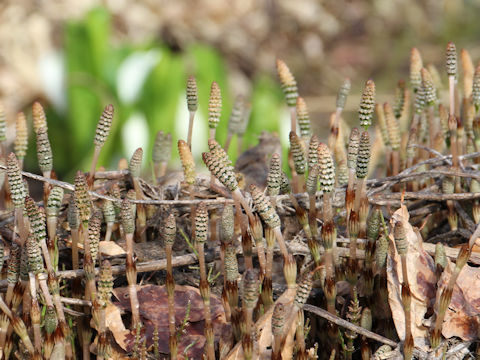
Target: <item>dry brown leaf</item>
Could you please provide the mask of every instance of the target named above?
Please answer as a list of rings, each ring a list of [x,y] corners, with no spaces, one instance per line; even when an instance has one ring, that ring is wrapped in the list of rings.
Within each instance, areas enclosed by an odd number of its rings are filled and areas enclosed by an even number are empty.
[[[109,340],[111,346],[110,349],[110,353],[109,360],[126,360],[130,359],[130,358],[127,354],[116,342],[112,337],[111,339],[111,334],[108,334]],[[98,333],[97,335],[92,343],[91,342],[90,348],[90,352],[94,354],[98,355],[97,350],[98,352]]]
[[[183,358],[185,349],[190,346],[186,355],[190,358],[201,358],[205,342],[204,331],[204,319],[203,302],[199,290],[190,286],[175,286],[175,320],[178,327],[184,319],[189,302],[190,304],[189,324],[185,329],[185,333],[180,337],[178,347],[179,358]],[[159,352],[169,354],[168,340],[169,336],[168,317],[168,296],[165,286],[147,285],[138,287],[137,293],[140,306],[140,313],[142,320],[141,340],[146,339],[147,347],[154,345],[152,340],[154,329],[158,327],[159,337]],[[212,319],[216,342],[222,333],[228,331],[224,311],[220,300],[215,295],[210,296]],[[114,289],[114,295],[120,300],[113,305],[119,310],[130,311],[129,291],[127,287]],[[126,333],[119,330],[119,339],[115,336],[116,342],[121,341],[120,346],[127,351],[131,351],[133,347],[135,338],[135,331],[126,330]]]
[[[269,310],[255,323],[255,330],[258,335],[257,349],[257,353],[261,359],[266,352],[270,353],[270,351],[267,351],[267,347],[270,347],[272,345],[272,341],[273,335],[271,331],[271,319],[273,311],[274,306],[271,306]],[[281,302],[285,304],[292,304],[295,296],[296,290],[295,288],[289,288],[277,299],[276,303]],[[237,343],[236,345],[225,359],[226,360],[244,360],[243,349],[241,343]],[[295,322],[292,323],[295,325]]]
[[[130,331],[126,329],[122,320],[121,316],[121,312],[119,308],[113,304],[109,303],[106,308],[106,326],[112,333],[114,337],[116,342],[123,350],[127,350],[126,342],[126,338]]]
[[[412,324],[412,334],[414,338],[423,338],[427,336],[429,330],[424,324],[424,317],[427,311],[433,304],[435,297],[435,289],[436,280],[434,262],[432,258],[423,248],[423,241],[418,229],[412,227],[409,221],[409,214],[407,208],[402,205],[393,215],[391,221],[392,229],[396,222],[402,222],[405,228],[408,245],[407,260],[408,279],[412,296],[411,310]],[[399,338],[403,340],[405,336],[405,317],[401,297],[401,286],[403,279],[401,259],[396,249],[393,234],[390,232],[389,237],[390,242],[387,263],[387,272],[389,303],[391,309],[392,315]]]
[[[284,344],[281,353],[282,359],[293,359],[294,357],[295,337],[296,332],[298,315],[298,311],[295,311],[295,313],[292,317],[290,326],[286,336]]]
[[[99,244],[99,249],[102,255],[107,256],[118,256],[125,255],[126,253],[124,249],[115,242],[113,241],[100,241]],[[66,239],[68,240],[65,240],[67,246],[71,247],[71,239]],[[82,243],[78,243],[78,249],[83,250],[84,247]]]
[[[100,241],[99,244],[99,249],[102,254],[108,256],[119,256],[124,255],[126,254],[125,250],[116,243],[117,242],[111,241]]]
[[[480,273],[479,268],[475,268],[465,265],[460,273],[453,290],[452,299],[450,304],[447,310],[442,329],[442,335],[447,338],[457,336],[466,341],[474,340],[478,338],[478,316],[480,313]],[[447,284],[449,280],[455,265],[450,262],[439,281],[437,295],[438,300],[441,293]]]
[[[422,239],[418,231],[408,223],[408,212],[403,205],[392,217],[392,226],[397,221],[402,221],[407,231],[407,238],[409,246],[407,256],[408,277],[412,294],[412,331],[414,338],[425,338],[429,336],[429,330],[426,325],[431,322],[432,318],[427,321],[423,318],[428,308],[438,308],[434,301],[439,301],[440,294],[447,285],[455,265],[450,260],[437,285],[434,270],[434,263],[432,257],[423,250]],[[452,299],[447,311],[442,328],[442,335],[447,338],[456,336],[465,341],[470,341],[478,338],[478,332],[480,308],[480,269],[466,265],[460,273],[453,290]],[[400,257],[396,251],[392,234],[390,234],[390,248],[387,266],[387,272],[389,296],[389,302],[398,335],[403,340],[405,332],[405,321],[401,297],[401,282],[403,281]],[[478,251],[477,244],[472,251]]]

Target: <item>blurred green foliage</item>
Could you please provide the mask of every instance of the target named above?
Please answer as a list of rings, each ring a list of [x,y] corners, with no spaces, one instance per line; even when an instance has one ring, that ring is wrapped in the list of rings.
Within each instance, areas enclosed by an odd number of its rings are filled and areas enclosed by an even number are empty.
[[[186,138],[187,129],[182,129],[182,133],[175,133],[179,104],[184,96],[187,76],[192,73],[196,78],[199,96],[199,109],[205,122],[208,115],[208,98],[212,81],[217,81],[221,87],[223,99],[222,119],[217,129],[217,138],[221,143],[225,142],[229,115],[235,94],[230,94],[225,62],[215,49],[198,43],[180,52],[175,52],[154,40],[146,40],[144,44],[136,45],[125,43],[114,46],[110,40],[111,17],[104,8],[96,8],[80,21],[66,23],[64,35],[64,59],[65,65],[67,109],[64,113],[51,107],[46,108],[49,126],[49,135],[54,154],[54,167],[60,178],[70,180],[78,169],[88,170],[93,152],[93,139],[98,119],[105,105],[111,102],[115,107],[115,114],[111,132],[99,158],[99,165],[114,169],[119,158],[132,155],[126,153],[122,141],[122,127],[133,113],[144,114],[149,130],[148,143],[142,145],[148,165],[154,138],[159,129],[173,134],[172,153],[176,158],[176,141],[180,138]],[[254,80],[252,95],[250,124],[243,140],[246,146],[256,143],[256,136],[263,130],[278,131],[278,121],[283,104],[283,96],[275,80],[264,75]],[[156,50],[161,55],[141,86],[139,94],[133,101],[123,102],[119,93],[118,73],[123,62],[132,54]],[[36,160],[32,145],[26,163],[27,168],[36,171]],[[230,147],[231,155],[234,161],[236,144],[235,138]],[[197,139],[193,140],[206,143],[206,139]]]

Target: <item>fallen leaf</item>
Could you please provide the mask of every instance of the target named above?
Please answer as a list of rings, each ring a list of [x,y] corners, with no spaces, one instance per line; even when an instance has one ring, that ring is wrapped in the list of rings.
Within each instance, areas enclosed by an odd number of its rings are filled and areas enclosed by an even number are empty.
[[[122,320],[120,308],[111,303],[107,305],[105,314],[106,318],[106,326],[112,333],[114,337],[116,342],[123,350],[127,349],[126,341],[127,335],[131,332],[126,329]]]
[[[412,325],[412,334],[414,339],[428,337],[429,330],[424,323],[424,317],[428,309],[432,307],[435,298],[436,284],[435,268],[433,258],[423,249],[423,241],[418,229],[412,227],[409,221],[409,214],[407,208],[402,205],[393,215],[391,221],[392,229],[396,222],[401,222],[406,230],[406,236],[408,244],[407,261],[407,271],[408,279],[412,296],[411,311]],[[405,337],[405,317],[401,297],[401,285],[403,281],[403,277],[401,259],[396,249],[392,231],[389,235],[389,249],[387,261],[387,272],[389,303],[392,315],[398,336],[403,341]]]
[[[282,349],[281,354],[282,359],[293,359],[294,357],[294,348],[296,344],[295,341],[295,337],[297,325],[298,315],[298,311],[294,311],[297,313],[292,315],[292,321],[290,324],[290,326],[286,335],[285,341]]]
[[[465,341],[470,341],[478,338],[478,316],[480,313],[480,273],[479,268],[475,268],[465,265],[460,273],[453,290],[452,299],[446,313],[442,329],[442,335],[447,338],[455,336],[459,337]],[[440,278],[437,295],[438,300],[442,291],[446,287],[454,268],[455,264],[450,263]]]
[[[178,349],[179,358],[183,358],[185,349],[189,347],[186,355],[190,358],[201,358],[205,344],[204,329],[204,315],[203,302],[199,290],[189,286],[175,286],[175,317],[177,329],[184,320],[188,306],[190,302],[189,323],[179,340]],[[141,341],[146,338],[147,348],[153,345],[153,333],[156,326],[158,328],[159,338],[159,351],[165,354],[169,353],[168,341],[169,337],[168,316],[168,296],[165,286],[147,285],[137,287],[137,294],[140,305],[140,314],[142,318],[142,326]],[[229,331],[223,307],[219,298],[211,294],[211,308],[212,320],[216,343],[220,338],[222,332]],[[128,287],[114,289],[114,293],[118,300],[114,305],[117,309],[129,312],[131,308]],[[130,352],[133,348],[135,339],[135,331],[126,330],[127,334],[119,330],[120,340],[119,346]],[[114,337],[118,343],[117,336]]]
[[[267,312],[263,316],[259,318],[255,324],[255,330],[258,335],[257,342],[257,352],[262,359],[265,353],[271,353],[266,347],[271,347],[273,336],[271,329],[271,319],[274,306],[271,306]],[[243,349],[241,343],[237,343],[225,359],[226,360],[243,360],[244,358]],[[295,296],[296,290],[295,288],[287,288],[287,290],[277,299],[275,303],[280,302],[287,304],[292,304]],[[295,326],[295,321],[291,322],[292,326]]]
[[[99,249],[102,255],[107,256],[112,256],[110,257],[125,255],[126,253],[124,249],[115,242],[113,241],[100,241],[99,244]],[[68,240],[65,240],[66,245],[71,247],[72,241],[71,243],[71,239],[66,239]],[[80,251],[84,249],[84,245],[82,243],[78,243],[78,247]]]
[[[119,256],[124,255],[126,254],[125,250],[116,243],[117,242],[111,241],[100,241],[99,244],[99,248],[100,252],[104,255],[113,257],[114,256]]]
[[[435,317],[424,319],[427,309],[432,308],[437,311],[441,293],[448,283],[453,271],[455,264],[449,260],[445,269],[437,283],[435,274],[433,258],[424,251],[422,238],[418,231],[408,223],[408,210],[403,206],[395,212],[391,220],[392,226],[399,220],[403,223],[407,232],[408,247],[407,260],[408,277],[412,294],[412,332],[414,339],[429,337],[429,327],[435,323]],[[478,338],[478,332],[480,308],[480,268],[465,265],[458,277],[453,290],[452,298],[446,313],[442,328],[442,334],[445,338],[458,337],[465,341],[471,341]],[[400,257],[396,251],[392,234],[390,234],[390,246],[387,267],[387,273],[389,297],[389,302],[396,329],[400,339],[404,340],[405,332],[405,321],[401,296],[401,284],[403,280]],[[473,249],[473,256],[480,249],[475,245]],[[420,342],[416,340],[415,344],[419,347]]]

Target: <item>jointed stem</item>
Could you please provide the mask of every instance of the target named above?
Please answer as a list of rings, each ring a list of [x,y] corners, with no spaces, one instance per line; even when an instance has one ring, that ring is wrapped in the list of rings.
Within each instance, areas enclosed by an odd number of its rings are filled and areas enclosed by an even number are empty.
[[[192,145],[192,139],[193,127],[195,115],[195,111],[190,111],[189,114],[189,123],[187,139],[187,143],[190,149],[191,149]]]
[[[101,151],[101,147],[97,146],[95,146],[89,175],[89,181],[86,182],[90,185],[90,189],[94,188],[93,187],[93,181],[95,177],[96,168],[98,161],[99,156]]]
[[[289,108],[290,112],[291,126],[291,131],[295,132],[295,134],[297,129],[296,122],[296,107],[294,106],[290,106]]]
[[[138,226],[136,226],[137,235],[141,240],[141,242],[146,242],[146,212],[144,204],[137,204],[137,218]],[[144,197],[144,195],[140,185],[139,179],[133,176],[133,182],[137,200],[142,200]]]
[[[449,113],[451,116],[455,116],[455,76],[450,76],[448,77],[449,83],[449,103],[450,101]]]
[[[228,152],[229,147],[232,139],[233,138],[233,134],[229,132],[228,132],[226,141],[224,145],[224,148],[225,152]]]
[[[137,274],[133,257],[133,245],[134,241],[133,238],[133,234],[129,233],[125,234],[127,249],[127,278],[128,282],[131,307],[132,315],[132,322],[135,329],[139,323],[140,325],[139,303],[137,295],[136,285],[136,274]],[[132,272],[130,276],[128,276],[128,271]]]

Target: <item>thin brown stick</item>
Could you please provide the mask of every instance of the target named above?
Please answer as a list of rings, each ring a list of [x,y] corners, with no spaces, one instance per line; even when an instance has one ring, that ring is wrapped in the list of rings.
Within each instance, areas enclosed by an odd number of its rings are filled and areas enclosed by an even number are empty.
[[[332,314],[325,310],[310,304],[305,304],[303,307],[304,310],[315,314],[335,324],[344,328],[355,332],[366,337],[382,343],[393,347],[397,347],[397,343],[391,340],[359,326],[353,324]]]

